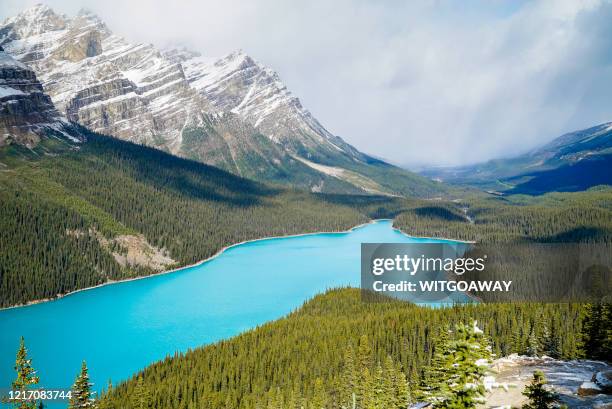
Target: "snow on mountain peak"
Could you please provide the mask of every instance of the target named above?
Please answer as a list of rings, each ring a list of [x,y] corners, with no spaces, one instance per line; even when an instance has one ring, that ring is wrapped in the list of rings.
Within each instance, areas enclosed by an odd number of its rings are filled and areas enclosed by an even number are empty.
[[[66,25],[66,16],[57,14],[48,5],[38,4],[25,10],[16,16],[5,20],[2,25],[5,27],[11,26],[13,32],[13,36],[17,38],[24,38],[43,34],[52,31],[64,29]],[[1,36],[0,41],[2,41]]]
[[[0,68],[9,68],[7,67],[17,68],[21,69],[26,70],[28,69],[26,65],[20,62],[5,52],[4,52],[2,48],[0,46]]]
[[[199,121],[202,114],[230,113],[244,121],[256,131],[294,153],[321,149],[354,156],[356,151],[326,130],[285,86],[276,72],[258,62],[242,50],[237,50],[217,59],[202,56],[198,53],[182,48],[161,51],[152,45],[131,43],[111,32],[100,18],[88,10],[82,10],[73,18],[57,14],[49,6],[37,5],[6,21],[0,28],[0,45],[4,45],[9,52],[34,69],[56,106],[72,120],[95,130],[138,142],[162,146],[176,153],[181,149],[183,129]]]

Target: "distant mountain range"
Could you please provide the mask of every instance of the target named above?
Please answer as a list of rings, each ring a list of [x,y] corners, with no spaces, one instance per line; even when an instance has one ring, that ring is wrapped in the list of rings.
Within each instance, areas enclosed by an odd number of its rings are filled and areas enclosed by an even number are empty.
[[[420,172],[425,176],[449,183],[474,186],[495,192],[537,194],[553,191],[575,191],[584,190],[597,185],[612,185],[612,121],[586,129],[564,134],[545,145],[528,153],[513,158],[492,160],[485,163],[468,166],[451,168],[432,168]]]
[[[211,59],[185,49],[160,50],[150,44],[131,43],[116,35],[94,14],[83,10],[74,17],[58,14],[45,5],[37,5],[0,24],[0,47],[34,72],[61,116],[96,132],[157,148],[176,155],[216,166],[238,175],[258,180],[291,185],[313,191],[410,195],[425,197],[438,196],[446,190],[442,185],[364,154],[328,131],[283,84],[277,74],[240,50],[218,59]]]

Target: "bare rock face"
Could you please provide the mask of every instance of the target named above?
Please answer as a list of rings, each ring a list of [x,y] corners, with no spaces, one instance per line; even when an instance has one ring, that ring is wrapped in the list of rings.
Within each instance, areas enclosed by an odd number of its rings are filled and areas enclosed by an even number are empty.
[[[0,28],[0,45],[35,71],[58,109],[71,120],[97,132],[105,133],[127,140],[159,147],[175,153],[179,151],[181,143],[181,130],[192,114],[207,108],[205,103],[188,85],[180,65],[165,58],[152,45],[128,43],[120,37],[113,35],[98,17],[86,11],[82,11],[74,18],[57,14],[48,7],[40,5],[27,10],[15,17],[7,19]]]
[[[592,396],[597,395],[603,393],[602,389],[595,383],[593,382],[583,382],[579,387],[576,393],[580,396]]]
[[[67,124],[53,105],[50,97],[43,92],[43,88],[33,71],[7,54],[0,47],[0,147],[13,143],[32,149],[37,145],[41,138],[49,134],[65,134],[64,129]]]

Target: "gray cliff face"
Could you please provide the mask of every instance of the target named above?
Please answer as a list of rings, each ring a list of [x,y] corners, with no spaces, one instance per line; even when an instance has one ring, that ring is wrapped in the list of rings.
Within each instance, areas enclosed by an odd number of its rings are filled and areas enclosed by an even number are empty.
[[[131,43],[112,33],[98,17],[84,10],[74,17],[58,14],[46,6],[38,5],[0,23],[0,47],[33,70],[58,111],[68,119],[97,132],[162,149],[171,153],[220,167],[246,177],[323,191],[350,192],[380,191],[390,193],[389,187],[371,186],[380,183],[385,184],[385,172],[375,166],[388,166],[380,161],[375,165],[369,158],[325,129],[284,85],[277,74],[241,51],[235,52],[219,59],[201,57],[198,53],[183,49],[161,51],[150,44]],[[413,175],[405,183],[413,183]],[[378,178],[375,183],[370,177]]]
[[[15,60],[0,48],[0,147],[14,143],[32,149],[39,143],[40,139],[50,133],[62,133],[66,124],[58,111],[54,107],[50,97],[43,92],[43,87],[37,79],[35,73],[25,65]]]
[[[194,113],[207,108],[206,104],[187,83],[181,66],[166,59],[153,46],[144,44],[129,44],[121,38],[112,34],[98,17],[85,11],[72,18],[57,14],[45,6],[36,6],[6,21],[0,28],[0,42],[7,51],[36,71],[45,89],[59,110],[69,119],[97,132],[105,133],[127,140],[159,147],[176,153],[180,150],[182,129]]]

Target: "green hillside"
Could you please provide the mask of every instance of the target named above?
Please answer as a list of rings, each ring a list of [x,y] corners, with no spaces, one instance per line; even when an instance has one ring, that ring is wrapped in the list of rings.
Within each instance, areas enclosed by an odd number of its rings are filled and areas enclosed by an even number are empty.
[[[394,225],[414,236],[442,237],[486,243],[499,243],[529,241],[534,242],[589,242],[608,243],[612,242],[612,188],[608,186],[600,186],[582,192],[550,193],[540,196],[514,195],[501,197],[481,194],[468,196],[459,201],[410,201],[399,216],[394,220]]]

